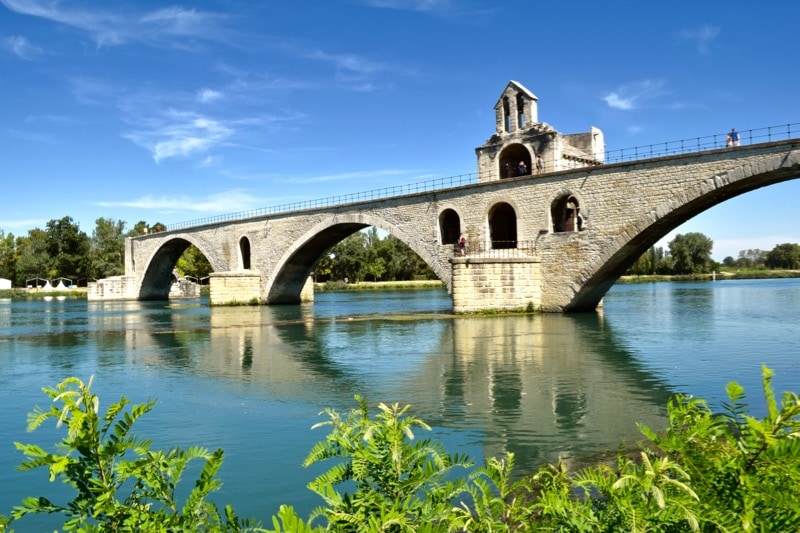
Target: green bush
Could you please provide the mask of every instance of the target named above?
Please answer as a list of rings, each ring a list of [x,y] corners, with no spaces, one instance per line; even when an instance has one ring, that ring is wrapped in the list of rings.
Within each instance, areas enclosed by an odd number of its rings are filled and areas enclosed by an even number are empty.
[[[377,414],[371,418],[366,401],[357,395],[358,407],[343,415],[331,410],[322,411],[329,419],[316,425],[330,427],[329,435],[311,449],[304,466],[331,461],[331,466],[308,485],[324,501],[306,520],[299,518],[293,508],[284,505],[272,519],[272,531],[294,533],[384,531],[449,532],[683,532],[800,531],[800,502],[795,495],[800,484],[800,400],[795,393],[784,393],[779,404],[771,387],[772,372],[764,367],[762,381],[767,414],[762,420],[748,415],[742,387],[734,381],[727,386],[728,400],[722,413],[713,413],[702,399],[677,395],[668,405],[669,426],[660,434],[642,425],[640,429],[648,440],[637,453],[620,453],[613,465],[599,465],[570,473],[561,462],[541,467],[532,477],[514,480],[514,454],[488,460],[465,477],[454,476],[454,469],[474,466],[465,454],[448,455],[439,442],[416,438],[415,432],[429,430],[429,426],[409,413],[409,406],[379,404]],[[265,531],[237,518],[229,506],[222,517],[206,497],[220,486],[214,477],[222,460],[222,450],[212,453],[194,447],[190,451],[152,452],[148,442],[129,436],[131,424],[154,404],[140,404],[124,412],[125,399],[111,406],[103,419],[97,417],[98,399],[79,381],[72,377],[46,393],[64,407],[32,412],[29,425],[33,430],[49,418],[68,425],[68,436],[64,439],[65,455],[50,454],[33,445],[15,444],[30,459],[20,466],[24,470],[48,466],[51,480],[61,477],[74,486],[78,496],[66,506],[58,506],[43,498],[29,498],[11,512],[14,520],[35,512],[56,512],[66,516],[65,530],[88,531]],[[174,489],[189,460],[198,458],[206,462],[193,491],[182,505],[175,501]],[[9,518],[0,517],[0,532],[9,525]],[[123,484],[130,492],[120,495]]]
[[[135,421],[151,410],[155,402],[134,405],[127,409],[128,400],[124,397],[109,407],[102,417],[99,412],[99,398],[91,392],[92,379],[86,384],[76,378],[68,378],[53,388],[42,389],[54,402],[47,411],[37,408],[29,414],[28,430],[33,431],[48,421],[55,421],[57,427],[64,427],[67,434],[61,442],[57,452],[48,452],[35,444],[14,444],[28,459],[17,468],[24,471],[47,467],[51,482],[60,479],[74,488],[76,497],[63,506],[43,497],[29,497],[11,511],[11,521],[18,520],[29,514],[52,513],[64,515],[64,531],[97,532],[124,531],[253,531],[255,526],[248,521],[238,519],[230,507],[225,508],[224,517],[208,497],[222,485],[215,477],[223,459],[222,449],[212,452],[196,447],[186,450],[174,449],[167,452],[150,450],[150,441],[133,437],[131,430]],[[205,462],[189,496],[182,503],[176,499],[176,489],[188,464],[196,459]],[[0,516],[0,531],[4,531],[10,520]]]

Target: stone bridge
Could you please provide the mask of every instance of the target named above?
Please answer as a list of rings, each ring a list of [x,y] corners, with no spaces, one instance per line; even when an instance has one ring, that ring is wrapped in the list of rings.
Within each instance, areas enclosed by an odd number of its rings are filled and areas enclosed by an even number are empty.
[[[553,312],[594,311],[611,285],[651,246],[688,219],[734,196],[800,176],[800,138],[610,164],[597,164],[534,175],[483,180],[477,183],[424,192],[200,225],[126,240],[125,276],[98,281],[90,290],[90,299],[167,299],[170,290],[172,269],[188,245],[194,245],[207,257],[214,271],[210,279],[212,304],[247,303],[279,304],[300,303],[317,260],[335,243],[359,230],[373,225],[401,240],[428,263],[452,296],[454,313],[525,308]],[[468,238],[463,256],[455,245],[462,231]]]
[[[309,277],[321,255],[348,235],[372,225],[406,243],[431,267],[452,296],[454,313],[526,309],[559,312],[595,310],[612,284],[652,245],[682,223],[714,205],[751,190],[798,177],[800,173],[800,154],[789,124],[784,141],[753,143],[753,129],[748,134],[749,145],[740,147],[740,137],[732,131],[726,145],[713,136],[709,145],[696,138],[697,151],[686,155],[682,141],[674,148],[665,143],[664,156],[607,165],[602,132],[592,126],[588,132],[564,135],[538,119],[538,98],[518,82],[510,81],[495,104],[495,131],[485,144],[475,149],[478,159],[478,183],[358,201],[204,223],[126,240],[125,275],[90,284],[89,299],[168,299],[174,266],[188,246],[195,245],[211,263],[210,294],[211,304],[252,303],[279,304],[314,299]],[[463,234],[467,242],[463,250],[457,248]],[[767,140],[772,141],[772,129],[767,130]]]

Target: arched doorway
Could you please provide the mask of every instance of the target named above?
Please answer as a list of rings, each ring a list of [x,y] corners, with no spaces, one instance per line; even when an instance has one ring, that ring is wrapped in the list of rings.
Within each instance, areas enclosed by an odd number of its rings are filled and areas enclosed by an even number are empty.
[[[512,144],[505,148],[501,154],[499,160],[499,175],[501,179],[515,177],[522,175],[531,175],[532,161],[530,152],[523,144]],[[520,172],[520,163],[524,164],[524,171]]]
[[[517,248],[517,219],[515,210],[510,204],[502,202],[493,206],[489,212],[488,218],[491,243],[493,249],[502,249]]]
[[[441,242],[442,245],[456,244],[458,240],[461,229],[460,226],[460,218],[457,212],[452,209],[446,209],[439,214],[439,226]]]

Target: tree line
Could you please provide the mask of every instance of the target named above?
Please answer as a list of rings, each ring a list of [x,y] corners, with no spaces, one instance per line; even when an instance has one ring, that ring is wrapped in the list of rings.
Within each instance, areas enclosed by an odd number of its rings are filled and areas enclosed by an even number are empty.
[[[125,230],[126,222],[109,218],[98,218],[91,236],[87,235],[71,217],[66,216],[60,219],[52,219],[46,223],[45,229],[35,228],[28,231],[27,235],[15,237],[13,233],[6,233],[0,228],[0,278],[10,279],[15,287],[23,287],[36,284],[39,279],[67,278],[80,285],[84,285],[89,280],[124,274],[124,242],[126,237],[134,237],[154,231],[163,231],[166,227],[160,223],[149,224],[144,221],[138,221],[129,232]]]
[[[70,216],[59,219],[52,219],[46,223],[45,229],[35,228],[28,231],[27,235],[15,236],[0,229],[0,278],[10,279],[15,287],[35,286],[38,280],[66,278],[79,285],[85,285],[87,281],[124,274],[124,239],[166,230],[165,225],[159,222],[150,224],[141,220],[126,232],[126,221],[98,217],[91,235],[87,235]],[[359,231],[333,246],[322,255],[315,269],[316,281],[399,281],[417,279],[435,279],[435,275],[428,265],[406,245],[391,235],[381,238],[374,226],[366,231]],[[182,275],[203,279],[213,270],[201,251],[192,245],[184,253],[174,268]]]
[[[26,235],[17,237],[0,229],[0,278],[10,279],[15,287],[24,287],[39,279],[67,278],[80,285],[85,285],[86,281],[124,274],[124,243],[126,237],[134,237],[165,230],[164,224],[139,221],[127,232],[126,222],[109,218],[97,218],[91,236],[87,235],[70,216],[48,221],[44,229],[33,228]],[[381,237],[374,226],[354,233],[330,248],[320,258],[314,269],[315,280],[319,282],[334,281],[399,281],[436,278],[431,268],[408,246],[392,235]],[[770,251],[751,249],[740,251],[738,259],[728,256],[719,264],[712,259],[713,240],[697,232],[678,235],[668,243],[668,248],[652,247],[638,259],[626,273],[632,275],[674,275],[708,273],[723,268],[786,269],[800,269],[800,245],[793,243],[778,244]],[[175,267],[180,274],[202,279],[212,271],[207,259],[195,246],[189,246]]]
[[[735,259],[731,256],[725,257],[721,264],[712,259],[713,240],[701,233],[694,232],[678,235],[669,243],[666,251],[661,247],[652,247],[638,259],[626,272],[630,275],[680,275],[708,273],[726,268],[763,269],[800,269],[800,245],[793,243],[778,244],[770,251],[752,249],[739,251],[739,257]]]

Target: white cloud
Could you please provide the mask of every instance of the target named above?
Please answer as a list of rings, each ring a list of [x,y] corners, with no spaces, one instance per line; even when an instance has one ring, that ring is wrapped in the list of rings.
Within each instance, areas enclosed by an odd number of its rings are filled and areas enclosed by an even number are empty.
[[[696,45],[699,52],[704,55],[708,53],[712,41],[718,37],[721,32],[720,28],[713,25],[707,24],[695,29],[687,29],[679,32],[678,37],[680,40],[690,42]]]
[[[222,92],[211,89],[204,88],[197,92],[197,97],[198,101],[202,103],[209,103],[223,98],[224,96]]]
[[[103,207],[118,207],[155,211],[162,213],[178,212],[228,213],[248,210],[264,206],[266,201],[256,197],[243,190],[230,190],[203,197],[198,197],[186,195],[158,196],[147,195],[132,200],[122,201],[107,201],[95,202],[95,205]]]
[[[655,98],[663,94],[662,88],[664,84],[663,80],[647,79],[620,86],[615,90],[610,92],[602,98],[611,108],[625,111],[639,108],[646,102]]]
[[[374,171],[360,171],[336,174],[332,174],[304,177],[283,177],[274,179],[273,183],[289,183],[296,184],[313,183],[334,182],[356,180],[364,180],[382,177],[404,175],[409,172],[396,169],[383,169]]]
[[[154,44],[166,37],[190,37],[198,39],[212,39],[221,36],[217,23],[222,17],[217,15],[179,7],[170,7],[140,14],[106,9],[70,9],[57,1],[35,0],[0,0],[2,4],[12,11],[49,20],[87,32],[98,46],[118,45],[134,41]],[[118,6],[115,2],[104,5]]]
[[[18,57],[25,60],[33,60],[42,54],[42,50],[40,48],[33,45],[23,36],[10,36],[5,39],[5,47]]]
[[[122,136],[147,149],[151,152],[156,163],[175,157],[186,157],[200,153],[204,153],[220,145],[229,139],[236,132],[233,128],[219,121],[205,117],[193,112],[183,112],[170,109],[164,116],[148,120],[149,129],[142,129],[125,134]]]

